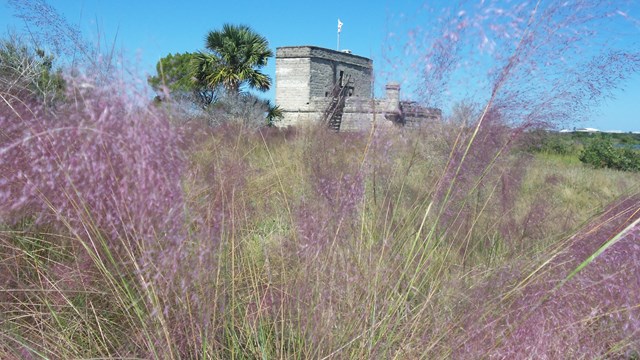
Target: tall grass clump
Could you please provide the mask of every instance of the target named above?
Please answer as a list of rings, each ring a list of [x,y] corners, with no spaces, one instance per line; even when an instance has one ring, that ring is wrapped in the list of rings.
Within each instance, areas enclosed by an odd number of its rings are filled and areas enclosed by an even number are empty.
[[[132,296],[128,277],[138,276],[151,284],[155,279],[150,276],[169,275],[171,263],[178,262],[176,251],[185,239],[185,214],[181,181],[186,162],[180,148],[180,137],[165,115],[150,107],[137,105],[116,85],[109,87],[96,87],[87,79],[69,79],[70,88],[64,106],[53,114],[36,103],[27,103],[18,107],[3,106],[0,121],[2,129],[0,167],[3,173],[0,189],[2,204],[0,214],[4,225],[21,231],[3,231],[3,247],[24,256],[39,257],[37,251],[52,247],[62,257],[73,256],[75,265],[45,257],[42,261],[54,263],[38,281],[41,287],[44,280],[61,297],[69,296],[57,284],[75,271],[80,278],[89,277],[88,283],[68,283],[79,291],[102,291],[101,286],[110,287],[121,296]],[[18,269],[3,282],[19,286],[34,286],[36,278],[22,277]],[[92,271],[103,274],[109,282],[92,286]],[[25,241],[37,247],[23,247]],[[50,308],[52,315],[60,309]],[[163,270],[156,269],[164,261]],[[55,329],[48,329],[53,337]],[[39,237],[41,232],[50,234]]]
[[[468,312],[459,333],[460,342],[452,353],[457,357],[480,357],[489,355],[508,358],[532,357],[537,358],[580,357],[613,358],[632,358],[638,354],[640,330],[638,303],[639,299],[637,270],[638,225],[638,195],[625,199],[606,210],[603,214],[581,229],[572,237],[561,243],[539,267],[531,270],[509,267],[497,272],[471,292],[474,299],[469,304],[473,310]],[[490,300],[490,304],[477,302],[478,298]]]
[[[123,234],[149,239],[162,234],[173,234],[181,227],[182,219],[180,177],[184,165],[179,146],[179,138],[164,115],[152,109],[132,106],[129,99],[121,95],[117,88],[95,88],[89,83],[83,82],[70,93],[71,100],[53,116],[32,105],[27,111],[5,108],[0,119],[3,128],[2,149],[2,168],[6,171],[2,186],[3,218],[16,221],[31,217],[35,225],[57,223],[70,225],[78,235],[88,231],[82,226],[88,221],[107,233],[112,240]]]

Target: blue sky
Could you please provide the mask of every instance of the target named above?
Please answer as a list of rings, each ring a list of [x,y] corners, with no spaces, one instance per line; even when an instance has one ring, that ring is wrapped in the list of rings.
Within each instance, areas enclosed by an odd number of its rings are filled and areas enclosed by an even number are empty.
[[[297,45],[312,45],[330,48],[336,48],[336,32],[338,17],[344,23],[341,35],[341,48],[352,50],[354,54],[370,57],[374,60],[374,69],[379,70],[389,62],[386,53],[389,44],[388,35],[420,25],[420,18],[434,14],[422,13],[425,2],[433,7],[448,6],[449,1],[376,0],[364,1],[350,0],[300,1],[296,0],[280,1],[190,1],[84,0],[70,1],[52,0],[48,2],[72,24],[78,26],[86,39],[94,43],[111,44],[115,38],[117,48],[135,65],[140,78],[155,72],[155,64],[160,57],[170,53],[203,50],[205,33],[220,28],[223,23],[247,24],[268,39],[272,48]],[[640,131],[640,74],[621,84],[621,90],[615,92],[616,99],[609,100],[599,107],[590,120],[576,125],[594,127],[606,130]],[[0,23],[6,29],[24,30],[24,23],[13,16],[14,11],[5,0],[0,7]],[[632,18],[640,19],[640,1],[634,0],[625,9]],[[624,28],[629,39],[640,39],[640,26],[637,21],[634,26]],[[273,58],[264,70],[275,82],[275,62]],[[273,100],[275,92],[273,88],[263,96]]]

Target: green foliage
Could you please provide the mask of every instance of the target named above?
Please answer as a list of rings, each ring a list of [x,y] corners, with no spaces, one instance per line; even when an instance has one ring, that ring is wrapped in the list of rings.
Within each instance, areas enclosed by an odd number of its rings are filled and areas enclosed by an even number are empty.
[[[159,60],[156,66],[157,75],[149,77],[148,80],[149,84],[156,90],[166,87],[170,92],[190,92],[193,88],[193,83],[190,77],[190,63],[193,55],[190,53],[176,53],[175,55],[169,54]]]
[[[266,102],[267,108],[266,120],[267,126],[271,127],[275,126],[275,122],[281,120],[284,116],[282,109],[277,105],[273,105],[268,101]]]
[[[640,134],[628,133],[621,133],[619,134],[612,134],[613,138],[619,140],[617,141],[621,144],[630,145],[640,145]]]
[[[566,134],[551,132],[544,130],[536,130],[527,134],[525,142],[526,151],[551,155],[572,156],[577,156],[579,154],[581,146],[581,142],[572,136],[572,134]]]
[[[160,93],[166,90],[173,99],[185,99],[193,101],[203,106],[211,104],[216,98],[218,91],[216,86],[208,86],[203,82],[193,76],[194,70],[194,62],[197,54],[189,53],[184,53],[169,54],[159,60],[156,66],[157,75],[148,78],[148,82],[153,89]],[[163,99],[160,95],[157,99],[161,100]]]
[[[608,168],[626,171],[640,171],[640,153],[629,148],[616,148],[609,137],[598,137],[592,141],[582,152],[579,158],[583,163],[599,168]]]
[[[211,87],[222,85],[231,93],[238,93],[243,85],[247,84],[250,88],[265,91],[271,87],[271,79],[259,70],[267,64],[268,57],[273,57],[273,53],[269,48],[268,41],[249,27],[244,25],[238,25],[224,24],[222,30],[212,31],[208,33],[206,40],[206,47],[209,52],[198,53],[195,57],[194,75],[197,80]]]
[[[46,106],[52,106],[63,97],[65,83],[60,69],[54,69],[54,56],[37,47],[32,46],[16,35],[11,34],[5,39],[0,39],[0,94],[5,101],[10,103],[20,98],[30,97],[38,99]]]
[[[614,168],[618,160],[617,157],[617,153],[612,143],[609,139],[599,138],[590,143],[583,151],[579,157],[582,162],[593,166],[597,168]]]
[[[617,150],[620,156],[620,169],[627,171],[640,171],[640,152],[633,150],[629,148],[622,148]]]
[[[282,117],[282,112],[279,108],[240,91],[241,87],[245,85],[250,88],[265,91],[271,86],[271,79],[259,70],[266,65],[269,57],[273,56],[266,39],[247,26],[238,26],[225,24],[222,30],[209,32],[206,41],[207,52],[170,54],[159,60],[156,67],[157,75],[148,78],[148,82],[159,93],[168,92],[172,99],[186,99],[201,105],[211,125],[232,120],[236,122],[242,117],[241,122],[254,124],[258,112],[261,125],[273,126],[275,122]],[[159,95],[156,99],[162,101],[163,97]],[[222,94],[223,87],[227,94]]]
[[[632,133],[605,133],[593,134],[577,132],[573,132],[570,136],[573,141],[585,144],[591,141],[594,137],[598,137],[607,139],[611,141],[614,147],[629,146],[640,146],[640,134]],[[569,137],[569,133],[565,135],[561,135],[564,136]]]
[[[566,133],[559,133],[541,130],[529,132],[525,146],[527,151],[563,158],[566,163],[581,162],[597,168],[608,168],[626,171],[639,171],[638,158],[640,154],[636,149],[640,149],[640,134],[626,133],[600,133],[596,134],[580,132]]]
[[[543,144],[543,152],[563,155],[567,155],[571,154],[575,152],[575,143],[569,139],[558,136],[550,136]]]

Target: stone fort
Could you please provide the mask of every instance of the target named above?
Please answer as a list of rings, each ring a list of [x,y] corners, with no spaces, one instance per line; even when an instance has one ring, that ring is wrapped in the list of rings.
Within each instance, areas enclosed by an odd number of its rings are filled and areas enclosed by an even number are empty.
[[[439,109],[423,107],[414,102],[399,100],[400,85],[393,83],[386,84],[385,99],[375,99],[373,93],[373,60],[360,56],[354,55],[347,51],[338,51],[312,46],[293,46],[276,48],[276,104],[282,109],[284,117],[280,123],[281,126],[295,125],[321,121],[336,131],[368,129],[375,120],[377,124],[415,127],[424,121],[441,119],[441,113]]]

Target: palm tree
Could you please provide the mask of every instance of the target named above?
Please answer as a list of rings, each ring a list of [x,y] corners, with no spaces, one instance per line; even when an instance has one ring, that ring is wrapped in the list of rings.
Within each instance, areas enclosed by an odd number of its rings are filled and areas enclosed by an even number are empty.
[[[206,39],[206,47],[210,52],[202,52],[196,55],[193,64],[193,74],[196,81],[203,82],[212,87],[222,84],[230,94],[238,94],[242,85],[246,84],[250,87],[262,91],[268,90],[271,85],[271,78],[258,70],[267,64],[268,58],[273,56],[273,52],[269,49],[267,40],[249,27],[244,25],[238,25],[224,24],[222,30],[208,32]]]

